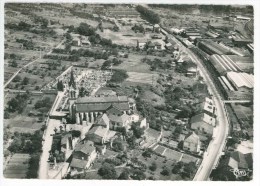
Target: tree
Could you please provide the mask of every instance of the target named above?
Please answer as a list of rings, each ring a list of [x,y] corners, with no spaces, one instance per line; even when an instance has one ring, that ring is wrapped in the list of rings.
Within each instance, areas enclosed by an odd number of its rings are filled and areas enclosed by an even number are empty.
[[[129,180],[130,174],[129,170],[128,169],[124,169],[118,178],[120,180]]]
[[[11,62],[10,66],[13,67],[17,67],[18,65],[16,61],[16,60],[13,59]]]
[[[192,175],[196,170],[196,164],[194,162],[190,162],[186,164],[185,163],[183,171],[187,174],[187,177],[191,177]]]
[[[173,166],[172,172],[173,174],[177,174],[181,171],[182,167],[183,169],[184,163],[180,161],[178,162]]]
[[[147,157],[149,157],[150,158],[152,154],[152,150],[150,149],[145,150],[142,154],[142,156]]]
[[[159,15],[148,9],[140,5],[139,4],[136,8],[136,10],[140,13],[143,18],[153,24],[158,24],[160,22],[160,18]]]
[[[89,93],[84,87],[80,87],[79,92],[79,97],[84,97],[89,95]]]
[[[18,75],[14,77],[16,78],[13,79],[14,82],[20,82],[21,80],[21,76]]]
[[[155,171],[157,169],[157,165],[156,162],[153,162],[149,168],[151,171]]]
[[[140,122],[133,122],[133,123],[131,127],[132,130],[134,135],[136,138],[140,138],[144,133],[144,129],[140,127]]]
[[[61,80],[60,82],[58,79],[57,87],[58,91],[64,91],[64,86]]]
[[[113,141],[113,148],[116,152],[120,152],[124,150],[124,146],[121,140],[117,139]]]
[[[170,172],[168,168],[167,167],[163,168],[163,169],[160,173],[165,176],[169,176],[170,174]]]
[[[145,175],[144,171],[138,170],[140,169],[135,169],[137,170],[134,170],[132,177],[134,180],[142,180],[146,179],[146,175]]]
[[[103,179],[117,179],[117,175],[116,171],[114,167],[114,165],[110,164],[105,162],[98,171],[98,173],[101,177],[102,176]]]
[[[85,23],[80,23],[79,27],[77,28],[77,32],[81,35],[90,36],[95,34],[95,30],[89,25]]]
[[[9,119],[10,117],[10,116],[9,112],[5,110],[4,113],[4,119]]]
[[[128,79],[128,75],[126,71],[125,70],[117,69],[119,70],[114,70],[113,74],[110,80],[110,81],[115,83],[119,83],[123,82],[127,77]]]
[[[28,77],[24,77],[22,81],[22,85],[27,85],[29,82],[29,78]]]

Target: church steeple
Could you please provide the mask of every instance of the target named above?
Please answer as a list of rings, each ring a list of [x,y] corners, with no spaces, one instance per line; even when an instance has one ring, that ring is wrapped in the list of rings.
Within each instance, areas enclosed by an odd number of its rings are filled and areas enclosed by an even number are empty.
[[[76,84],[74,79],[73,70],[71,70],[71,74],[69,82],[69,87],[74,87],[72,88],[76,89]]]

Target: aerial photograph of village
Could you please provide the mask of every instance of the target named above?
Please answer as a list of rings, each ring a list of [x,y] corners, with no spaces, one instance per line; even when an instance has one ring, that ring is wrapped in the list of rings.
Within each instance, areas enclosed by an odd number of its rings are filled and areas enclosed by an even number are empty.
[[[3,127],[3,179],[112,180],[224,181],[249,181],[253,179],[254,64],[254,7],[249,5],[147,4],[105,4],[65,3],[4,3],[4,81],[3,112],[4,116]]]

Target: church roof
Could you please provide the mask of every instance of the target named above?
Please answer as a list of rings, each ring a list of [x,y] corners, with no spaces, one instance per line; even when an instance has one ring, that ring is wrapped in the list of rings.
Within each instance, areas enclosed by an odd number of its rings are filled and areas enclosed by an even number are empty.
[[[126,96],[112,96],[100,97],[88,96],[90,97],[86,97],[78,98],[76,102],[77,104],[80,103],[115,103],[124,102],[128,102],[128,97]]]
[[[119,109],[123,111],[125,111],[129,110],[129,105],[126,101],[124,104],[124,102],[122,103],[112,103],[114,104],[108,103],[93,103],[87,104],[89,103],[84,103],[76,104],[76,112],[98,112],[105,111],[110,108],[112,104],[113,105],[117,107]]]

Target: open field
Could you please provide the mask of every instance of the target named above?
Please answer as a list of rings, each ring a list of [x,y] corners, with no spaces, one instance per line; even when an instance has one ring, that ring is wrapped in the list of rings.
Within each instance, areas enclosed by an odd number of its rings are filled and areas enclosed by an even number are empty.
[[[126,81],[137,82],[151,84],[155,83],[158,77],[158,74],[143,73],[135,72],[127,72],[128,76],[129,76],[126,80]]]
[[[28,162],[30,158],[30,155],[28,154],[23,154],[17,153],[13,155],[12,155],[10,159],[6,165],[4,172],[4,177],[7,178],[14,178],[18,179],[21,178],[26,178],[26,176],[28,169]]]

